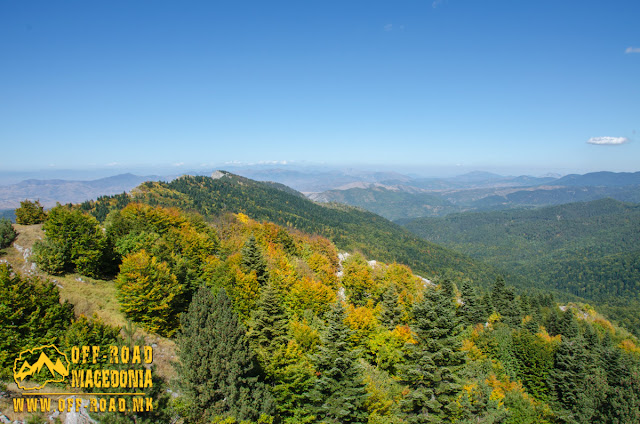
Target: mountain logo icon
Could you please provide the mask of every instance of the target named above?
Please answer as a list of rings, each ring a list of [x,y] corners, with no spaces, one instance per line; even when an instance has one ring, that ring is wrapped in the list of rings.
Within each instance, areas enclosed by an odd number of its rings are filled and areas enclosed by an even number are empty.
[[[47,345],[36,348],[25,350],[16,358],[13,369],[14,379],[19,388],[23,390],[33,390],[42,389],[47,383],[56,382],[63,382],[69,374],[70,363],[66,355],[53,345]],[[24,387],[27,382],[37,383],[35,387]]]

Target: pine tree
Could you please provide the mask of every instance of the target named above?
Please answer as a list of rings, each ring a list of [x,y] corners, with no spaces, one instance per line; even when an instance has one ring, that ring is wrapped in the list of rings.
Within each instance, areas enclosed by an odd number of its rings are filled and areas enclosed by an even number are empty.
[[[460,389],[458,372],[464,363],[464,352],[460,352],[461,342],[460,332],[462,328],[456,315],[455,306],[443,289],[426,288],[423,300],[415,304],[413,310],[415,324],[412,329],[416,336],[417,344],[410,345],[404,376],[405,382],[411,391],[401,403],[409,423],[439,423],[453,416],[456,410],[456,399]]]
[[[254,236],[252,234],[245,244],[242,250],[242,266],[245,272],[255,271],[257,279],[261,286],[265,285],[269,278],[266,262],[261,252]]]
[[[503,277],[499,276],[496,280],[491,296],[494,310],[498,312],[503,318],[504,322],[511,326],[518,326],[520,322],[520,316],[521,314],[519,306],[515,301],[515,295],[512,287],[507,287]]]
[[[462,286],[462,299],[464,303],[461,309],[464,322],[469,325],[473,325],[485,322],[487,317],[481,300],[474,289],[468,281],[465,281]]]
[[[247,335],[253,348],[258,354],[265,368],[269,368],[269,364],[272,361],[274,352],[279,348],[285,347],[288,341],[287,332],[288,320],[282,305],[282,300],[272,284],[268,284],[263,290],[259,299],[256,305],[256,309],[252,316],[250,324],[250,330]]]
[[[357,355],[351,347],[349,340],[351,332],[344,323],[345,311],[339,302],[332,305],[331,309],[327,314],[327,327],[322,339],[322,344],[315,358],[315,368],[319,375],[309,395],[316,417],[321,422],[341,424],[367,422],[367,412],[364,403],[366,395],[365,387],[357,361]]]
[[[177,341],[179,360],[178,371],[185,396],[189,400],[194,422],[208,422],[212,417],[219,416],[233,417],[240,420],[246,419],[255,420],[262,414],[272,414],[274,410],[274,402],[262,379],[256,359],[249,346],[244,329],[232,307],[231,302],[222,288],[216,296],[208,288],[200,288],[195,295],[187,313],[181,316],[181,329]]]
[[[393,330],[401,323],[402,313],[402,308],[399,304],[398,294],[395,285],[391,284],[388,289],[384,292],[382,300],[382,310],[380,318],[380,322],[389,330]]]
[[[559,323],[558,332],[560,334],[564,337],[571,338],[576,338],[579,334],[579,329],[577,321],[572,311],[568,309],[563,313]]]
[[[591,423],[598,407],[603,402],[606,391],[606,378],[603,374],[603,370],[595,365],[593,356],[586,349],[585,340],[581,338],[575,339],[563,339],[554,354],[554,366],[549,375],[549,381],[555,405],[554,410],[558,411],[558,416],[562,416],[566,422],[573,422],[583,424]]]

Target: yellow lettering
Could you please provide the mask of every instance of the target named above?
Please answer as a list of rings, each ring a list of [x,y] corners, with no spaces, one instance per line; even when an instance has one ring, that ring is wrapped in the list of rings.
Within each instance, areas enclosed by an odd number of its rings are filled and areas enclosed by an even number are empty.
[[[97,362],[97,358],[99,357],[100,347],[101,346],[92,346],[93,360],[93,364],[96,364]]]
[[[74,370],[76,369],[72,370],[72,378],[71,387],[78,388],[83,388],[84,386],[85,373],[84,370]]]
[[[145,369],[145,380],[144,387],[146,388],[153,387],[152,375],[151,370],[147,369],[146,371]]]
[[[153,350],[151,346],[145,346],[144,349],[144,357],[145,363],[149,364],[152,363],[153,359]]]
[[[110,371],[111,379],[111,387],[116,388],[118,388],[120,385],[119,379],[119,375],[118,371],[114,370],[112,370]]]
[[[97,409],[97,399],[95,398],[91,398],[90,401],[90,412],[98,412]]]
[[[129,361],[129,354],[130,352],[128,347],[127,346],[123,346],[121,349],[120,356],[121,362],[124,363],[128,363]]]
[[[80,398],[75,398],[75,412],[79,412],[82,405],[82,399]]]
[[[99,407],[101,412],[104,412],[106,409],[106,399],[102,398],[99,401]]]
[[[108,378],[109,374],[109,370],[103,370],[102,375],[102,387],[105,388],[109,388],[110,386]]]
[[[89,355],[89,350],[90,352],[89,346],[82,346],[82,363],[86,363]]]
[[[14,398],[13,400],[14,408],[14,412],[23,412],[24,410],[24,398]]]
[[[110,346],[109,351],[110,349],[110,357],[109,361],[113,364],[113,363],[118,364],[118,347],[116,346]]]
[[[127,387],[127,373],[125,370],[121,370],[120,373],[120,387],[123,388]]]
[[[77,346],[73,346],[71,349],[71,353],[72,361],[75,365],[76,364],[79,362],[79,349]]]
[[[144,399],[136,397],[133,397],[133,412],[143,412],[144,404]]]
[[[115,400],[116,399],[111,398],[109,402],[109,412],[114,412],[116,411]]]
[[[65,399],[61,398],[59,399],[58,400],[58,411],[60,412],[64,412],[65,408],[65,403],[66,405]]]
[[[100,370],[96,370],[94,373],[94,384],[96,388],[100,388],[102,387],[101,380],[101,374],[102,374]]]
[[[40,398],[40,404],[42,413],[43,412],[50,412],[51,405],[51,401],[50,398],[45,398]]]
[[[37,410],[37,399],[35,398],[27,398],[27,411],[30,412],[36,412]]]
[[[118,407],[119,412],[125,412],[126,408],[126,402],[124,398],[119,398],[118,401]]]
[[[93,388],[94,386],[93,377],[93,373],[91,369],[87,369],[89,370],[86,370],[85,379],[85,387],[89,388],[89,387]]]
[[[141,362],[141,355],[140,346],[135,346],[133,347],[132,362],[130,363],[135,364],[140,364]]]
[[[130,370],[132,369],[128,370],[128,379],[129,385],[126,387],[131,387],[136,388],[138,387],[138,383],[137,374],[135,370]]]
[[[146,411],[148,412],[153,411],[153,399],[151,398],[146,398]]]

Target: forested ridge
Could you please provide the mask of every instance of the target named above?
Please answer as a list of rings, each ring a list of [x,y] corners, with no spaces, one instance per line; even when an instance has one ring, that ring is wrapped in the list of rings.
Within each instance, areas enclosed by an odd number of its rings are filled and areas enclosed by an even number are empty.
[[[536,280],[547,287],[595,301],[636,334],[640,332],[640,265],[640,205],[620,202],[612,199],[604,199],[590,202],[570,204],[533,210],[514,210],[495,212],[454,214],[440,218],[424,218],[402,222],[408,229],[427,240],[443,245],[494,265],[511,271],[529,280]]]
[[[407,264],[416,272],[430,278],[436,276],[455,275],[461,278],[470,278],[486,287],[504,272],[438,245],[424,241],[400,226],[370,212],[339,204],[322,204],[314,203],[285,186],[259,182],[224,172],[225,177],[217,178],[185,176],[168,183],[150,182],[142,184],[131,195],[103,196],[92,202],[85,202],[81,207],[103,221],[109,210],[121,207],[132,199],[155,205],[175,206],[185,210],[195,211],[207,218],[213,218],[224,212],[242,212],[254,219],[267,221],[313,234],[318,234],[328,238],[339,248],[347,251],[358,250],[366,256],[379,260]]]

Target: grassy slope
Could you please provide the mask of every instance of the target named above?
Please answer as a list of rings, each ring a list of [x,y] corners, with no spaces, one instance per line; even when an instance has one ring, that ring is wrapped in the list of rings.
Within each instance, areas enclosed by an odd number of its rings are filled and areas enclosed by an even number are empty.
[[[69,274],[62,276],[53,276],[38,270],[34,272],[43,279],[48,279],[57,284],[62,301],[67,300],[73,305],[76,316],[83,314],[87,316],[96,315],[106,323],[115,326],[125,326],[126,320],[121,311],[116,295],[116,288],[112,281],[94,279],[76,274]],[[31,270],[32,263],[29,258],[29,254],[35,241],[42,239],[44,235],[41,224],[28,226],[24,225],[14,224],[18,236],[11,246],[1,251],[0,260],[6,260],[16,272],[25,274]],[[150,335],[138,328],[136,335],[142,336],[147,344],[156,344],[157,346],[154,350],[154,363],[159,374],[164,377],[170,378],[175,375],[171,361],[175,359],[175,345],[173,341],[156,335]],[[10,383],[9,388],[17,389],[14,383]],[[5,409],[0,405],[1,411]]]

